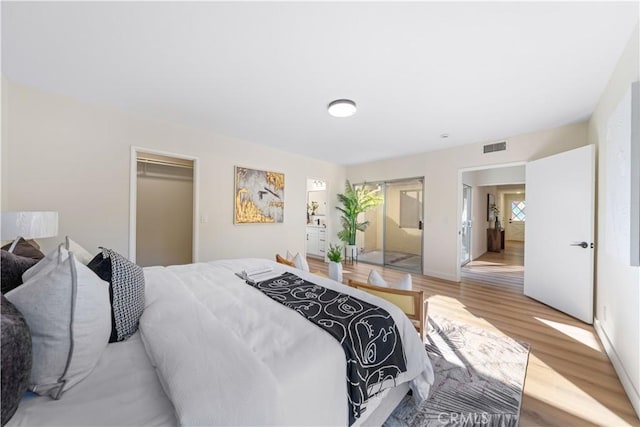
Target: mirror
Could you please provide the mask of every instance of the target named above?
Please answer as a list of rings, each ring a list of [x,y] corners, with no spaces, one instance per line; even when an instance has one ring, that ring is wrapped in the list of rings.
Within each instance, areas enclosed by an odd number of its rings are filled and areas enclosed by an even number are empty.
[[[321,190],[317,191],[309,191],[307,197],[307,204],[313,207],[317,203],[317,209],[316,207],[314,216],[322,216],[326,215],[326,190]]]

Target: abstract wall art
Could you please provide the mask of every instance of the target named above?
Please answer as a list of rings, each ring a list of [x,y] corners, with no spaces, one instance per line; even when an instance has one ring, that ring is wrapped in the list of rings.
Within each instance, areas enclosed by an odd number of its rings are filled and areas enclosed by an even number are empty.
[[[261,223],[282,223],[284,219],[284,199],[285,181],[283,173],[258,170],[235,166],[235,191],[234,224]]]

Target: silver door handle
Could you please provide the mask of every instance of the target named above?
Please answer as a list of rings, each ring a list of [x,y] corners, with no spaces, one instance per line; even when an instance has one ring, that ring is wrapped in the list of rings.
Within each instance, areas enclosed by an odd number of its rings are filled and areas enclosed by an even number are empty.
[[[589,247],[588,243],[583,241],[584,242],[575,243],[569,245],[571,246],[579,246],[585,249]]]

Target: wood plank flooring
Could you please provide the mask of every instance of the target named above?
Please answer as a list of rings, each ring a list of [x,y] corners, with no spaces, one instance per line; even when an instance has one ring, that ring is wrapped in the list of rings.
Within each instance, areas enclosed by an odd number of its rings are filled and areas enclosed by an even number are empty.
[[[640,423],[592,326],[583,323],[523,295],[522,288],[522,272],[514,270],[522,251],[515,245],[510,245],[501,253],[489,253],[465,267],[461,284],[417,274],[412,275],[414,289],[422,289],[429,298],[429,314],[453,319],[507,335],[530,344],[531,350],[525,382],[520,421],[520,426],[640,426]],[[388,282],[398,280],[405,272],[360,263],[344,265],[344,280],[353,279],[365,281],[371,269],[377,269]],[[328,267],[322,260],[308,258],[311,269],[327,273]],[[500,263],[507,265],[503,271],[498,268]]]

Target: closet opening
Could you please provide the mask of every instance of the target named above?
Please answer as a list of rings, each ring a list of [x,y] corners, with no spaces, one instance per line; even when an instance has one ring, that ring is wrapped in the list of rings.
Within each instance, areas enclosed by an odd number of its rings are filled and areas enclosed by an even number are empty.
[[[131,166],[130,233],[129,256],[131,260],[142,266],[160,265],[165,266],[191,263],[197,261],[198,210],[197,197],[197,158],[134,147],[132,151]]]

